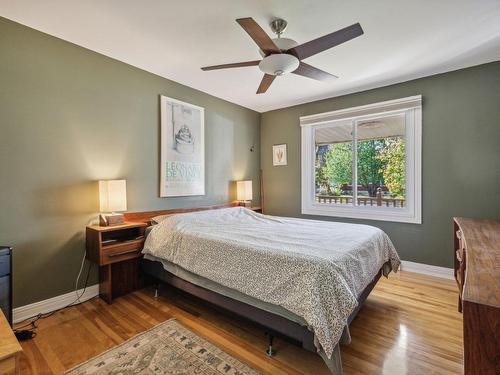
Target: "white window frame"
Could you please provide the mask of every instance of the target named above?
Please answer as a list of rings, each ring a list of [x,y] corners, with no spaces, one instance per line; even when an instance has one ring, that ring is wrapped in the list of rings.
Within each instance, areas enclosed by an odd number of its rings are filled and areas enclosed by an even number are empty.
[[[302,214],[388,221],[422,224],[422,216],[421,199],[422,193],[421,170],[422,136],[422,99],[421,95],[382,102],[324,113],[300,117],[302,162],[301,175],[302,191],[301,210]],[[357,122],[371,118],[397,114],[405,113],[406,123],[406,203],[404,208],[368,206],[357,205],[356,199],[353,199],[353,205],[344,205],[319,203],[315,202],[315,129],[327,126],[338,120],[351,120],[356,124],[353,128],[353,149],[356,149],[356,140]],[[353,168],[353,180],[357,182],[356,168]],[[356,157],[354,152],[353,159],[353,166],[357,165]],[[354,190],[357,183],[353,183]]]

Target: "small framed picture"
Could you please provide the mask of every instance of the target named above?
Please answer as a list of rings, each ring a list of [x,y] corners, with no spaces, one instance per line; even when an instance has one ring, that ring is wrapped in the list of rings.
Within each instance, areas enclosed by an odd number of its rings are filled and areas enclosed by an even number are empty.
[[[273,145],[273,166],[286,166],[287,164],[287,144],[281,144],[277,145]]]

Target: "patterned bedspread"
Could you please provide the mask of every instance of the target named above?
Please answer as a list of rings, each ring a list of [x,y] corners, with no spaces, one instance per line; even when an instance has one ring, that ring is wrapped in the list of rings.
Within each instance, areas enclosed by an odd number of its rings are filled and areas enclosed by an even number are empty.
[[[167,260],[180,266],[189,271],[263,301],[280,306],[303,318],[313,332],[322,349],[329,359],[340,338],[348,317],[357,305],[357,297],[387,261],[393,271],[397,271],[400,260],[388,236],[381,230],[372,226],[332,222],[276,217],[259,214],[242,207],[197,212],[160,217],[146,240],[143,253]]]

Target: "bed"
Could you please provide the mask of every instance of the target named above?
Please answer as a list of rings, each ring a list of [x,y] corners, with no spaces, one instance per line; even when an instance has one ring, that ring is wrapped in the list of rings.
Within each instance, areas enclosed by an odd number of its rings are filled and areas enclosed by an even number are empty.
[[[305,349],[318,352],[334,375],[342,373],[339,344],[350,342],[348,326],[380,277],[398,269],[400,260],[388,236],[378,228],[362,225],[278,217],[259,214],[243,207],[219,207],[215,210],[162,211],[136,216],[129,214],[128,220],[152,221],[151,228],[148,232],[143,251],[144,255],[143,271],[156,279],[169,284],[266,327],[271,336],[277,334],[286,336],[300,343]]]

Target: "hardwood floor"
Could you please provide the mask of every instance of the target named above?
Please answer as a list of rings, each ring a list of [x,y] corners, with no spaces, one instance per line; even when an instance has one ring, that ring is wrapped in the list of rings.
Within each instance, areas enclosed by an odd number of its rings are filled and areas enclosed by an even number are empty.
[[[74,307],[68,308],[40,321],[37,338],[22,343],[24,353],[21,359],[21,374],[58,374],[173,316],[191,330],[253,367],[267,374],[330,374],[320,357],[281,339],[276,339],[277,356],[272,359],[265,356],[266,339],[262,328],[216,310],[187,295],[164,286],[158,299],[153,298],[153,290],[149,288],[118,298],[111,306],[96,298]],[[457,289],[453,281],[404,272],[399,275],[391,275],[389,279],[382,278],[370,296],[351,326],[352,344],[341,347],[344,374],[460,374],[462,370],[462,319],[456,308],[457,298]]]

